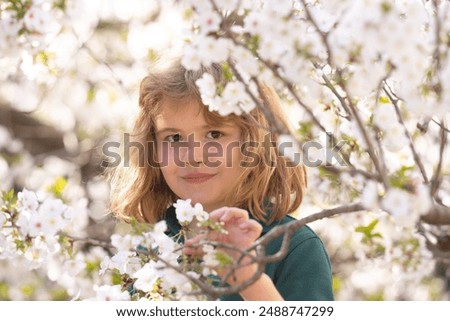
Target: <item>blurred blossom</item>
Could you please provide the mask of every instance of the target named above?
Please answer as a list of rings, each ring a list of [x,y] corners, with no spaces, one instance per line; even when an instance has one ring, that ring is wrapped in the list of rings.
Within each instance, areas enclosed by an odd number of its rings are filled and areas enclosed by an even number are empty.
[[[2,10],[2,20],[0,20],[0,51],[8,53],[18,48],[17,39],[17,35],[21,27],[17,20],[12,18],[8,18],[6,13],[4,14]]]
[[[3,189],[8,190],[11,186],[11,178],[9,175],[9,168],[8,164],[4,158],[0,156],[0,189]]]
[[[435,276],[435,262],[424,238],[416,234],[414,228],[421,215],[430,211],[434,202],[412,155],[404,127],[399,122],[396,110],[381,86],[386,83],[392,91],[405,125],[427,173],[430,178],[439,160],[440,127],[433,121],[450,123],[450,64],[444,57],[448,50],[442,42],[440,68],[435,70],[436,13],[432,1],[336,0],[307,1],[309,11],[320,30],[311,24],[300,1],[214,0],[221,13],[215,11],[210,1],[65,0],[65,11],[56,8],[54,0],[34,0],[22,19],[2,4],[0,26],[0,102],[61,132],[66,149],[33,156],[27,149],[27,143],[13,136],[13,124],[0,125],[0,189],[26,187],[18,195],[16,229],[0,228],[0,285],[6,285],[10,300],[52,299],[53,287],[62,287],[69,297],[79,299],[130,300],[130,293],[110,284],[113,269],[136,278],[136,289],[152,291],[155,284],[164,291],[178,290],[176,299],[191,300],[192,284],[183,276],[172,270],[162,270],[163,263],[151,261],[144,266],[134,250],[140,246],[163,253],[163,259],[178,265],[179,246],[164,233],[168,226],[163,220],[151,231],[141,235],[111,236],[115,250],[75,245],[66,253],[56,235],[61,231],[75,237],[91,237],[88,227],[93,218],[99,226],[106,222],[109,188],[106,182],[89,174],[90,166],[97,164],[96,143],[126,131],[138,109],[139,82],[156,60],[183,52],[182,64],[189,69],[233,59],[243,80],[227,79],[217,91],[213,76],[206,74],[196,82],[204,103],[222,115],[246,113],[255,107],[246,89],[259,96],[254,82],[270,84],[281,94],[283,107],[289,106],[289,119],[303,139],[314,140],[324,145],[326,137],[314,120],[346,142],[346,153],[353,168],[374,173],[364,134],[378,147],[386,165],[387,178],[404,173],[409,191],[368,180],[360,175],[341,174],[329,175],[316,168],[308,168],[308,189],[300,210],[293,214],[304,215],[337,205],[360,201],[368,210],[311,223],[325,241],[333,263],[337,299],[427,300],[438,297],[447,298],[445,284]],[[207,221],[208,215],[200,205],[180,200],[175,204],[177,218],[186,225],[193,220]],[[450,26],[448,1],[439,1],[441,39],[446,40]],[[223,32],[221,18],[239,6],[242,22]],[[435,198],[450,205],[450,183],[444,177]],[[352,102],[363,126],[347,115],[337,94]],[[64,178],[65,185],[58,200],[50,198],[49,188],[59,178]],[[368,241],[353,229],[371,224],[376,221],[374,237]],[[325,161],[324,150],[311,148],[306,155],[309,161]],[[205,245],[205,262],[212,265],[218,263],[215,250]],[[450,172],[450,150],[445,148],[442,158],[442,173]],[[10,215],[0,211],[0,226],[10,225]],[[293,157],[298,151],[296,145],[285,149],[285,157]],[[161,292],[151,292],[145,299],[167,299]],[[281,135],[278,143],[295,143],[291,136]],[[177,6],[181,2],[190,6],[189,11]],[[426,130],[418,130],[417,124],[427,125]],[[322,32],[329,32],[324,46]],[[380,136],[374,134],[373,126],[381,130]],[[204,269],[203,275],[214,273],[211,269]],[[233,35],[233,40],[225,39],[224,35]],[[326,78],[332,86],[323,86]],[[22,289],[34,289],[28,295]],[[278,72],[284,79],[275,79]]]
[[[136,288],[145,292],[150,292],[154,287],[156,282],[160,276],[155,266],[154,267],[154,262],[151,262],[146,264],[140,269],[133,274],[133,277],[137,279],[134,285]]]
[[[112,0],[113,9],[117,18],[122,21],[136,20],[140,19],[143,20],[148,19],[151,15],[155,13],[159,6],[158,1],[152,0],[148,0],[144,1],[140,0],[130,0],[125,2],[120,0]]]
[[[378,200],[379,197],[378,192],[378,186],[377,182],[369,181],[364,188],[361,197],[361,199],[363,206],[369,209],[375,209],[379,207]]]
[[[18,206],[19,210],[37,211],[39,205],[37,197],[35,193],[26,189],[23,189],[22,191],[18,193]]]
[[[24,23],[27,29],[33,32],[42,33],[46,33],[52,30],[53,19],[50,12],[42,10],[40,7],[33,6],[29,9],[28,9],[24,17]]]
[[[407,192],[403,190],[396,188],[390,188],[386,193],[381,202],[382,207],[391,214],[396,222],[401,226],[412,228],[415,226],[417,217],[412,210],[411,206],[412,204],[412,196]]]
[[[0,211],[0,229],[2,228],[6,220],[6,213]],[[1,245],[1,240],[0,243]]]
[[[207,34],[211,32],[217,31],[219,29],[221,21],[221,16],[217,13],[213,11],[209,11],[204,13],[199,17],[198,22],[201,32],[206,35]]]
[[[109,185],[106,181],[102,180],[91,180],[87,185],[87,189],[89,196],[93,199],[100,200],[104,200],[108,199],[109,195],[110,186]]]
[[[100,286],[95,286],[94,289],[96,293],[96,294],[95,298],[91,298],[94,300],[103,301],[126,301],[130,300],[130,294],[126,291],[122,291],[120,285],[116,285],[112,286],[108,285],[104,285]]]

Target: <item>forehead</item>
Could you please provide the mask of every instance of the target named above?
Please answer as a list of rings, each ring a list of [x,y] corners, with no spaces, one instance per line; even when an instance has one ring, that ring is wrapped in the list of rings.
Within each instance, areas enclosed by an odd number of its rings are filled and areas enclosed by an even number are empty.
[[[176,99],[165,98],[161,102],[158,115],[155,118],[155,125],[157,130],[163,127],[176,127],[175,124],[185,127],[191,125],[229,126],[236,127],[236,122],[232,120],[233,116],[229,117],[223,117],[214,112],[210,112],[199,100],[194,98]]]
[[[185,117],[193,118],[201,116],[203,107],[197,100],[192,98],[180,99],[174,99],[164,98],[160,104],[159,112],[156,116],[157,123],[163,122],[169,120],[176,120],[180,118]]]

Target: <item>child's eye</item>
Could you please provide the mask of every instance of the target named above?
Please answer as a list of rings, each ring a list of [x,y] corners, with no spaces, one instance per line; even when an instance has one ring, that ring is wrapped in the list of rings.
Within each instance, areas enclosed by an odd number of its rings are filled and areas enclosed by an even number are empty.
[[[182,138],[180,134],[173,134],[175,135],[170,135],[165,138],[165,140],[171,143],[178,142],[182,140]]]
[[[223,136],[223,133],[219,131],[209,131],[207,134],[207,138],[216,139],[218,139]]]

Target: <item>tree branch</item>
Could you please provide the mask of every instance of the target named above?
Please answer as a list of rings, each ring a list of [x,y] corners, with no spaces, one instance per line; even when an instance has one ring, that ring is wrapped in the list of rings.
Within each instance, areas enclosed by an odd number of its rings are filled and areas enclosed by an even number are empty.
[[[445,128],[444,121],[442,121],[440,128],[440,143],[439,158],[437,166],[431,179],[431,186],[430,190],[431,196],[434,196],[439,188],[439,186],[441,182],[441,173],[443,161],[443,156],[445,148],[447,144],[447,134],[445,130]]]
[[[363,205],[360,202],[324,210],[320,212],[312,214],[306,217],[289,223],[284,225],[275,227],[268,233],[255,242],[255,243],[249,250],[256,248],[259,248],[258,253],[261,253],[261,248],[266,248],[268,244],[280,236],[284,236],[280,250],[275,254],[261,258],[260,262],[268,263],[280,260],[286,255],[289,247],[290,237],[296,230],[305,225],[312,222],[339,214],[361,211],[365,209]]]
[[[433,225],[450,225],[450,208],[446,206],[435,203],[434,203],[430,210],[425,214],[421,216],[421,220],[426,223]]]
[[[408,138],[409,146],[413,154],[413,157],[415,162],[419,168],[425,183],[428,184],[429,182],[425,169],[420,157],[415,148],[414,143],[410,134],[406,127],[406,126],[401,115],[400,110],[398,104],[398,99],[394,97],[393,96],[390,91],[391,91],[390,87],[388,86],[386,82],[385,81],[383,89],[386,94],[393,105],[396,112],[399,123],[401,124],[404,130],[404,132],[407,138]],[[389,91],[385,88],[389,88]]]

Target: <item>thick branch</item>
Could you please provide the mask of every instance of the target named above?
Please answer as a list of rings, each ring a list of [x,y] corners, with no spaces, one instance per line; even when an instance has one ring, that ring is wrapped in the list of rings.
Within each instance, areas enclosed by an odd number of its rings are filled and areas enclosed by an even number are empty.
[[[427,213],[421,217],[421,220],[426,223],[433,225],[450,225],[450,208],[439,204],[435,203]]]
[[[254,248],[259,248],[258,253],[262,253],[261,248],[265,249],[270,242],[283,235],[283,241],[280,250],[275,254],[261,258],[260,262],[268,263],[280,260],[286,255],[289,247],[290,237],[296,230],[305,225],[312,222],[339,214],[348,213],[364,210],[365,209],[360,202],[337,207],[331,209],[327,209],[322,211],[284,225],[275,227],[268,233],[259,239],[250,250]]]

